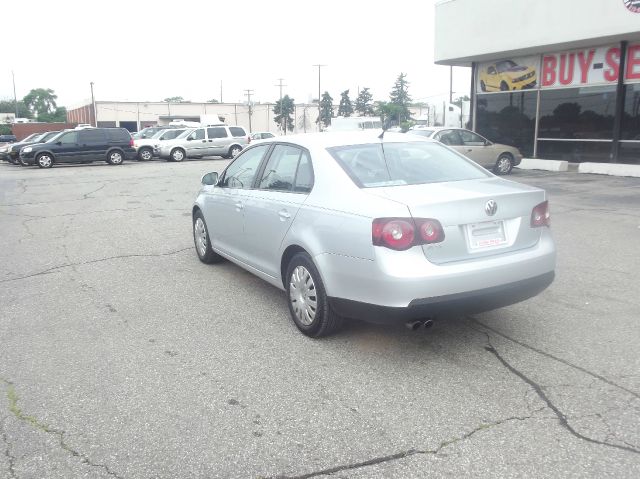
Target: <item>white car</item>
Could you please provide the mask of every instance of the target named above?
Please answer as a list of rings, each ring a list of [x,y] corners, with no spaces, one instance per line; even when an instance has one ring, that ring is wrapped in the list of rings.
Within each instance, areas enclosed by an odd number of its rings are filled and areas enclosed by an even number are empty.
[[[188,129],[186,128],[173,128],[160,130],[154,134],[149,138],[134,138],[134,147],[137,152],[137,157],[139,161],[146,161],[150,160],[157,155],[156,151],[160,148],[162,141],[170,140],[174,139]]]
[[[454,312],[481,312],[521,301],[542,292],[554,279],[556,253],[549,227],[549,210],[545,190],[501,179],[470,160],[435,141],[411,135],[350,132],[297,135],[260,141],[244,150],[222,173],[206,173],[192,210],[195,250],[202,263],[213,263],[226,258],[286,292],[292,320],[303,333],[316,338],[338,330],[343,318],[357,318],[373,322],[406,322],[411,329],[430,322],[433,315]]]

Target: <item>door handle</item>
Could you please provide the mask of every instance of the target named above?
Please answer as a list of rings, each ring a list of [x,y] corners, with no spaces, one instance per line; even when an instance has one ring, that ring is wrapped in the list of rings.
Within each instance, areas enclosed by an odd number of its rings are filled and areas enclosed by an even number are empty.
[[[235,205],[236,209],[241,210],[243,209],[243,205],[242,202],[239,202],[235,203]]]
[[[470,147],[468,150],[467,148],[467,152],[472,152],[473,151]]]
[[[202,140],[203,143],[207,142],[205,141],[207,140]]]
[[[284,221],[290,218],[291,216],[288,212],[287,210],[280,210],[278,214],[282,221]]]

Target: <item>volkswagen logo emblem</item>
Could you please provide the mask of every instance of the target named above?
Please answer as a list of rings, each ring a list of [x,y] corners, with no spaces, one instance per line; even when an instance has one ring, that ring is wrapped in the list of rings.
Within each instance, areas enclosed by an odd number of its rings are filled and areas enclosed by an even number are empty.
[[[485,211],[488,216],[492,216],[496,214],[498,206],[496,202],[493,199],[486,202],[485,207]]]

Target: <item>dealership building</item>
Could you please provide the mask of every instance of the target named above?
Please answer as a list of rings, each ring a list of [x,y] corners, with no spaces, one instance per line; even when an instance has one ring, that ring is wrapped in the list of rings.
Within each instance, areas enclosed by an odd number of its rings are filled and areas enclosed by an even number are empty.
[[[526,3],[509,0],[442,0],[435,5],[435,59],[437,64],[472,67],[470,127],[493,141],[515,145],[529,157],[577,162],[602,162],[640,164],[640,0],[589,0],[573,1],[541,0]]]

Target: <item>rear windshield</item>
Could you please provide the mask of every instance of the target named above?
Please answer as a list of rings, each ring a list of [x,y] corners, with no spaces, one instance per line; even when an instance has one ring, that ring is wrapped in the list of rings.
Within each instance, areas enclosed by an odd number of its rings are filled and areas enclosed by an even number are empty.
[[[361,144],[328,148],[329,153],[335,158],[345,171],[359,187],[376,187],[408,185],[478,179],[490,177],[489,173],[478,165],[435,142],[419,142]]]
[[[407,131],[407,133],[412,134],[418,135],[426,137],[431,137],[432,133],[433,135],[434,130],[426,129],[411,129]]]

